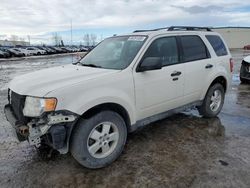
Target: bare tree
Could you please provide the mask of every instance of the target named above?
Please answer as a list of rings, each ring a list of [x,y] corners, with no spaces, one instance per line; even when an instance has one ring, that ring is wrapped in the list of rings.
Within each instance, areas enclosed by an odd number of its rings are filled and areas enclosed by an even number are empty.
[[[14,41],[12,43],[15,45],[17,45],[18,37],[17,35],[11,35],[10,37],[10,41]]]
[[[101,34],[99,39],[101,40],[99,41],[103,41],[104,37],[103,39],[103,34]]]
[[[18,40],[18,36],[16,35],[11,35],[10,38],[11,41],[17,41]]]
[[[62,38],[60,35],[59,36],[57,32],[56,32],[54,33],[53,33],[52,37],[52,41],[54,41],[54,43],[56,46],[60,46]]]
[[[28,41],[30,46],[30,39],[31,39],[30,35],[27,35]]]
[[[90,36],[93,47],[94,45],[95,47],[97,36],[96,34],[92,34]]]
[[[85,34],[83,38],[84,41],[86,46],[89,46],[90,44],[90,35],[89,34]]]

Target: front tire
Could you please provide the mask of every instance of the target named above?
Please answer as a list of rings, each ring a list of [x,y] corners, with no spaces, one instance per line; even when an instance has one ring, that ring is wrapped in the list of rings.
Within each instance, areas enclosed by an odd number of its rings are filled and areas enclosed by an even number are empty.
[[[81,119],[74,130],[72,134],[71,147],[71,153],[78,162],[85,167],[93,169],[101,168],[106,166],[110,164],[117,159],[120,155],[123,149],[126,142],[127,136],[127,130],[126,125],[122,117],[118,113],[111,111],[103,111],[87,119]]]
[[[220,112],[222,108],[224,103],[225,93],[224,89],[222,85],[218,83],[216,83],[209,88],[201,106],[199,107],[198,108],[199,113],[204,117],[209,118],[216,117]]]

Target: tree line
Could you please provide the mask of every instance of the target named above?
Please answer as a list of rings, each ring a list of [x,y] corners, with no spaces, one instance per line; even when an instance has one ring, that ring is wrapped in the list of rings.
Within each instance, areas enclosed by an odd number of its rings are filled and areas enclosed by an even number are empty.
[[[88,46],[95,46],[97,43],[98,42],[97,39],[98,38],[96,34],[92,33],[89,34],[89,33],[85,34],[84,34],[82,39],[83,43],[83,45]],[[63,41],[62,36],[61,36],[57,33],[53,33],[52,38],[52,42],[53,40],[54,45],[59,46],[63,44]],[[102,41],[103,39],[102,34],[99,39],[99,41]]]

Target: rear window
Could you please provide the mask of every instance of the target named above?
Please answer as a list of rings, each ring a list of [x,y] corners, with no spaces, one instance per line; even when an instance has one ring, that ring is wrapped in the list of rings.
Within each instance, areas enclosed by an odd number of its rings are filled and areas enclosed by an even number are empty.
[[[212,46],[217,56],[223,56],[228,54],[225,45],[220,37],[215,35],[206,35],[206,37],[209,42]]]
[[[182,36],[180,37],[181,41],[183,50],[183,61],[185,62],[199,60],[209,58],[210,56],[207,49],[205,45],[199,36]]]

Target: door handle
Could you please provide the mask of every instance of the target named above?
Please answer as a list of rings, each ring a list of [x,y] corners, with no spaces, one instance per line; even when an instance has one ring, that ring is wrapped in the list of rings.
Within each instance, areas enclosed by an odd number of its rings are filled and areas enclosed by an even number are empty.
[[[174,71],[171,75],[172,77],[181,75],[181,72],[179,71]]]
[[[213,67],[213,65],[212,64],[208,64],[204,67],[207,69],[209,69]]]

